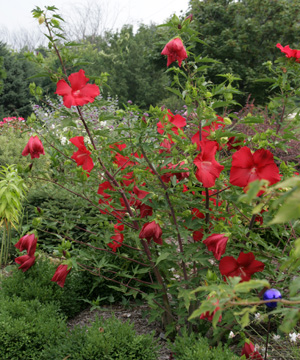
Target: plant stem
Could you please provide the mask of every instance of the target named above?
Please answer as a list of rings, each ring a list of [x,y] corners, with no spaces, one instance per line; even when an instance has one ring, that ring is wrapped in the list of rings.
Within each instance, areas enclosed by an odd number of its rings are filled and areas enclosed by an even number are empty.
[[[150,167],[157,177],[161,185],[165,191],[165,196],[170,209],[171,214],[176,229],[179,247],[180,252],[184,255],[183,245],[176,217],[174,209],[170,200],[168,192],[168,188],[162,180],[160,176],[148,158],[143,148],[141,146],[141,151],[146,161]],[[186,266],[185,262],[182,259],[182,268],[185,281],[188,281]]]

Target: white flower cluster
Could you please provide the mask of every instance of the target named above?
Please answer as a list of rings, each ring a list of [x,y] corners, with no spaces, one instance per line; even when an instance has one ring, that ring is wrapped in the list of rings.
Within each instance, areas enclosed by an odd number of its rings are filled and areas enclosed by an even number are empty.
[[[289,338],[290,342],[297,342],[297,340],[300,340],[300,333],[292,332],[294,333],[289,333]]]

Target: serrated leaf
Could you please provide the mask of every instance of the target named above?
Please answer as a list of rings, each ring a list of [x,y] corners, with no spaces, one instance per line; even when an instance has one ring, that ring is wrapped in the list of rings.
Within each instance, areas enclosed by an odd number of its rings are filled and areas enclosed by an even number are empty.
[[[156,266],[162,261],[167,259],[169,257],[170,253],[169,252],[165,252],[163,253],[157,258],[156,262]]]
[[[254,289],[266,287],[270,288],[270,285],[268,281],[266,280],[251,280],[249,281],[245,281],[241,283],[239,283],[234,286],[234,290],[239,293],[247,293]]]

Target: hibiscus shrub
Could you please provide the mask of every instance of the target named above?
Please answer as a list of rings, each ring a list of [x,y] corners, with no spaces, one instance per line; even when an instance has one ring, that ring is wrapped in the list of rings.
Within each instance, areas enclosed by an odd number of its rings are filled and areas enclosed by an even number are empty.
[[[174,114],[168,109],[151,107],[145,114],[130,101],[110,119],[111,128],[101,126],[105,113],[105,100],[98,96],[97,85],[101,87],[103,76],[95,80],[97,84],[91,84],[83,69],[70,75],[66,72],[67,48],[61,53],[59,71],[50,75],[58,81],[56,93],[63,97],[63,105],[55,111],[57,117],[63,116],[62,124],[56,123],[54,131],[45,132],[43,120],[34,114],[26,122],[29,132],[39,134],[52,162],[49,174],[26,174],[29,178],[50,183],[78,197],[97,210],[96,220],[106,218],[105,234],[97,233],[93,241],[83,242],[75,234],[71,236],[61,235],[63,239],[55,254],[61,256],[62,263],[52,280],[63,286],[75,269],[85,270],[111,283],[110,287],[128,296],[140,296],[147,300],[153,311],[151,319],[159,318],[169,333],[184,327],[189,320],[196,325],[200,318],[211,321],[219,338],[237,323],[243,328],[249,324],[250,315],[259,309],[266,313],[263,297],[265,290],[272,286],[282,290],[282,298],[277,302],[290,305],[279,310],[286,317],[281,327],[285,332],[296,324],[299,316],[297,293],[297,256],[299,249],[297,228],[292,220],[299,217],[298,200],[285,204],[286,199],[299,192],[299,178],[289,179],[296,171],[289,163],[279,165],[272,152],[277,147],[291,139],[289,114],[293,111],[299,88],[300,68],[296,58],[280,58],[276,67],[270,66],[275,78],[264,79],[280,90],[272,101],[276,127],[273,137],[260,136],[258,142],[235,129],[240,124],[254,126],[262,122],[261,116],[251,114],[241,118],[228,109],[238,106],[233,97],[239,92],[235,85],[239,78],[231,74],[225,74],[223,83],[217,86],[205,81],[206,70],[214,60],[192,56],[198,34],[189,28],[191,18],[180,21],[175,15],[167,25],[173,29],[175,36],[162,51],[174,76],[172,91],[186,102],[186,115]],[[55,15],[55,8],[49,7],[44,11],[38,8],[32,12],[36,18],[42,17],[49,32],[48,38],[54,51],[60,54],[62,30]],[[58,134],[68,123],[68,141],[64,146]],[[267,243],[266,228],[278,239],[278,243]],[[122,266],[115,266],[105,254],[122,260]],[[36,149],[28,146],[30,156],[36,155]],[[86,117],[86,108],[89,114],[95,114],[92,118]],[[43,153],[39,143],[38,153]],[[68,241],[77,245],[72,248]]]

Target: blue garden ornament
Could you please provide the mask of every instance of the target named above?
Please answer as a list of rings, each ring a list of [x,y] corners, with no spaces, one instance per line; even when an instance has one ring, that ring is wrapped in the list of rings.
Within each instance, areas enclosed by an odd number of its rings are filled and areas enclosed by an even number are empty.
[[[263,298],[263,300],[282,299],[281,293],[276,289],[269,289],[264,293]],[[269,308],[276,308],[277,306],[277,302],[269,302],[264,304]]]

